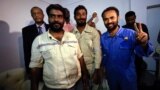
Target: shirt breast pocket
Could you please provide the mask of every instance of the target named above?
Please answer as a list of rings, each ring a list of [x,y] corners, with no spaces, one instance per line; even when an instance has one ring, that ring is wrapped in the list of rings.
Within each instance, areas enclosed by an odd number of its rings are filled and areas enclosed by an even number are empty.
[[[66,49],[66,53],[70,56],[68,57],[72,57],[76,55],[77,53],[77,51],[75,45],[71,44],[68,44]]]
[[[93,42],[91,38],[86,38],[85,41],[88,47],[92,49],[93,49]]]
[[[52,58],[52,57],[56,56],[56,55],[55,51],[53,47],[44,47],[40,49],[40,50],[45,61],[47,60],[51,60]]]

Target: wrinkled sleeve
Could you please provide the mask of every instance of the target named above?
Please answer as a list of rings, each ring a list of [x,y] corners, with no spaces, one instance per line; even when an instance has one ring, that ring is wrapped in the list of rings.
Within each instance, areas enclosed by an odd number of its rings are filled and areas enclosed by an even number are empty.
[[[32,46],[31,55],[31,61],[29,65],[30,68],[32,68],[36,67],[41,68],[43,65],[43,59],[41,53],[39,49],[39,37],[37,37],[33,42]]]
[[[73,37],[76,45],[75,45],[77,49],[77,55],[78,59],[82,57],[83,54],[81,50],[77,39],[75,35]]]
[[[101,54],[102,56],[101,52],[102,54],[101,50],[100,41],[100,36],[97,30],[95,30],[94,34],[93,37],[94,35],[93,40],[93,45],[95,57],[94,61],[95,63],[95,68],[98,69],[100,68],[101,61],[102,57]]]
[[[150,54],[154,51],[153,46],[150,42],[148,42],[146,48],[146,50],[145,50],[139,45],[138,44],[135,48],[135,51],[138,56],[144,56],[149,57],[147,56],[152,55]]]
[[[104,66],[105,66],[106,62],[105,63],[106,59],[106,56],[103,43],[103,37],[101,35],[100,42],[102,53],[102,58],[101,65]]]
[[[81,58],[83,54],[82,53],[80,49],[80,47],[78,43],[77,44],[77,54],[78,52],[77,57],[80,58]]]

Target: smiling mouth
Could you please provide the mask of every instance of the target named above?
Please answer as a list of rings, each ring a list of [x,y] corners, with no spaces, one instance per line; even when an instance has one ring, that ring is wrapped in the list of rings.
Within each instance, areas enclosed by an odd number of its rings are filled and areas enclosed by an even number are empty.
[[[54,27],[60,27],[60,25],[58,24],[54,24]]]
[[[114,24],[109,24],[108,27],[112,27],[113,25]]]

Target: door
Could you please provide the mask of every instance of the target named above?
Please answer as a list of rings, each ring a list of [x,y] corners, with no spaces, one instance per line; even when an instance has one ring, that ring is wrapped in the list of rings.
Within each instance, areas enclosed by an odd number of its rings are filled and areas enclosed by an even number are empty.
[[[157,47],[160,46],[158,43],[157,39],[158,37],[158,33],[160,33],[160,5],[155,5],[147,7],[147,26],[149,30],[150,38],[150,40],[153,45],[155,50],[154,52],[155,52]],[[155,59],[152,58],[152,60],[148,60],[147,62],[148,66],[148,69],[155,70],[156,70],[156,75],[159,79],[160,75],[160,67],[159,63],[160,61],[160,57],[156,58],[158,59],[153,58]]]

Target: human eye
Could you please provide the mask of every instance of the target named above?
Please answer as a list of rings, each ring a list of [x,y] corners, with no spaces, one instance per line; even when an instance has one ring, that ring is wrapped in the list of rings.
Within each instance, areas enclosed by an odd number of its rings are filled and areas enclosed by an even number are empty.
[[[58,15],[58,18],[63,18],[63,15]]]
[[[103,18],[104,21],[107,21],[109,19],[107,18]]]
[[[49,17],[52,18],[56,16],[54,14],[50,14]]]

